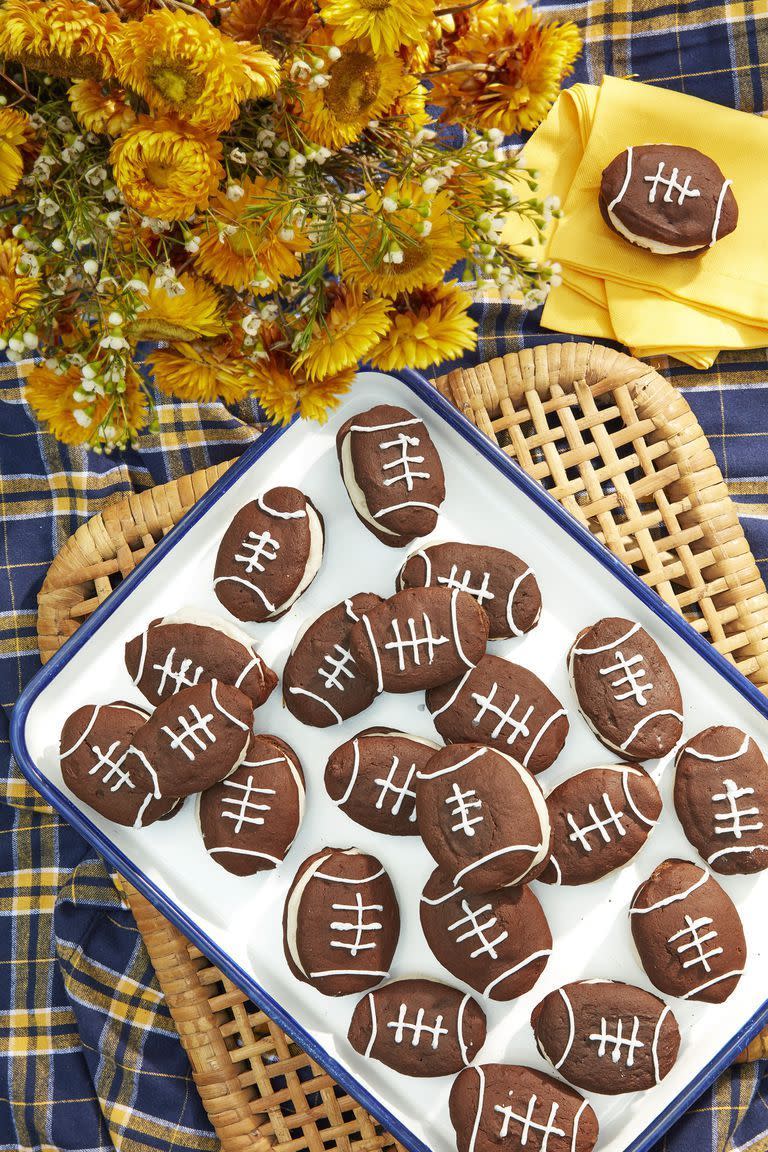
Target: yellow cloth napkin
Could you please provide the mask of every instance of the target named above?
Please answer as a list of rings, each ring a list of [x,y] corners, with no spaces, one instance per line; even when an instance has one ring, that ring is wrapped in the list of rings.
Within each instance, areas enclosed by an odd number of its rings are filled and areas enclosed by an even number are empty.
[[[760,347],[768,344],[768,217],[762,202],[768,182],[768,121],[665,89],[606,76],[601,86],[576,85],[562,93],[549,115],[525,147],[525,165],[539,172],[539,194],[559,196],[564,216],[551,224],[543,243],[533,247],[537,255],[561,263],[563,283],[551,291],[541,320],[545,327],[578,334],[617,339],[642,356],[670,354],[695,367],[709,367],[721,349]],[[740,212],[737,230],[695,259],[656,256],[628,244],[606,226],[599,212],[598,195],[602,170],[626,146],[657,142],[679,142],[710,155],[732,181]],[[506,237],[512,244],[521,239],[519,224],[511,224]]]

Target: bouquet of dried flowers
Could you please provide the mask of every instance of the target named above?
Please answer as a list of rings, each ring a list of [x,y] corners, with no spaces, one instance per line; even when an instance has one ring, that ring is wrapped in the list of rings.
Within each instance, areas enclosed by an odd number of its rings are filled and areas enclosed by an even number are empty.
[[[517,0],[481,0],[443,9],[430,0],[7,0],[0,11],[0,344],[11,361],[39,356],[27,380],[27,401],[59,439],[107,450],[134,442],[142,427],[153,427],[147,365],[157,388],[185,400],[234,402],[255,395],[270,419],[287,422],[295,413],[322,421],[350,384],[360,359],[387,371],[403,366],[422,368],[454,358],[475,343],[467,285],[488,286],[531,307],[542,301],[558,270],[537,263],[502,241],[503,220],[515,212],[536,231],[557,206],[540,199],[516,149],[502,147],[505,135],[536,126],[547,112],[581,47],[574,25],[549,22]]]

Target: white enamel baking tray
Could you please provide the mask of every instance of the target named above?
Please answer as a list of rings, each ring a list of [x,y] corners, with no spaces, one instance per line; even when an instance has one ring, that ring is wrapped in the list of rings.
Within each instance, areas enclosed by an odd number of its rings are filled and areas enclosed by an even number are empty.
[[[142,702],[123,666],[123,644],[154,618],[192,607],[227,616],[212,594],[212,576],[218,541],[238,508],[276,483],[297,485],[309,495],[326,518],[326,556],[316,581],[285,618],[272,625],[244,625],[278,673],[302,621],[358,590],[390,595],[405,553],[381,545],[356,519],[338,473],[335,431],[348,416],[384,400],[407,407],[425,419],[445,465],[447,494],[434,540],[459,539],[511,548],[533,566],[541,586],[544,606],[540,626],[524,638],[490,644],[490,650],[526,664],[547,682],[568,708],[572,728],[558,763],[538,778],[547,792],[568,775],[612,759],[578,715],[566,676],[565,655],[577,630],[607,614],[639,619],[665,650],[682,687],[686,737],[715,722],[736,724],[768,749],[768,701],[417,375],[364,373],[325,428],[303,422],[266,434],[239,460],[33,680],[13,711],[12,746],[29,781],[120,871],[412,1150],[450,1152],[456,1147],[446,1107],[452,1078],[414,1081],[356,1054],[345,1037],[357,997],[327,998],[292,977],[283,958],[281,923],[284,897],[299,863],[322,846],[356,846],[379,857],[391,874],[401,907],[402,931],[390,976],[426,976],[454,980],[431,955],[420,933],[419,893],[434,864],[417,838],[383,837],[360,827],[339,811],[323,790],[323,769],[330,750],[364,727],[383,724],[437,738],[421,694],[383,696],[363,715],[323,732],[302,726],[282,707],[279,689],[257,715],[257,729],[282,735],[300,754],[308,781],[307,817],[286,861],[276,871],[249,878],[233,878],[205,854],[191,799],[175,819],[136,832],[113,825],[82,805],[63,787],[57,757],[57,737],[65,717],[83,703],[126,699]],[[637,857],[626,868],[591,885],[563,889],[533,884],[553,929],[555,951],[535,989],[512,1003],[485,1002],[490,1030],[479,1060],[525,1063],[552,1072],[536,1050],[529,1024],[531,1009],[546,993],[566,981],[603,976],[651,987],[633,950],[626,908],[637,885],[668,855],[698,859],[681,832],[671,800],[673,770],[670,757],[650,767],[659,781],[666,805],[660,822]],[[600,1122],[599,1152],[639,1151],[650,1146],[758,1030],[768,1016],[764,965],[768,947],[768,873],[720,880],[741,912],[750,951],[746,971],[732,997],[720,1007],[673,1001],[683,1037],[679,1061],[665,1080],[651,1091],[620,1097],[590,1096]]]

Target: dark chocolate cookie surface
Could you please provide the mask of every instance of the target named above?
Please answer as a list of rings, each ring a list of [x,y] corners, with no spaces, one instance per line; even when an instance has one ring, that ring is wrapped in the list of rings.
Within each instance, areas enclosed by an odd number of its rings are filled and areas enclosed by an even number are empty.
[[[671,859],[663,862],[635,892],[630,909],[631,930],[641,961],[650,980],[661,991],[669,995],[720,1004],[733,992],[742,974],[747,956],[747,948],[739,915],[730,897],[713,878],[707,868],[685,860]]]
[[[247,634],[229,623],[203,613],[190,611],[152,621],[142,633],[128,642],[125,647],[126,667],[134,682],[148,701],[155,706],[184,688],[215,679],[238,688],[251,698],[254,709],[263,704],[277,684],[277,677],[258,654],[254,643]]]
[[[285,614],[314,579],[322,561],[324,541],[323,523],[319,513],[307,496],[294,487],[280,487],[271,489],[240,509],[225,532],[218,550],[214,574],[214,592],[221,603],[239,620],[258,622],[274,620]]]
[[[246,756],[251,735],[253,708],[251,700],[238,689],[214,680],[183,689],[160,704],[147,722],[136,734],[133,741],[133,751],[157,778],[162,796],[183,797],[210,787],[234,771]]]
[[[343,480],[358,518],[382,542],[393,547],[402,547],[434,530],[445,493],[444,475],[441,461],[424,422],[404,408],[382,403],[347,420],[337,434],[337,448]]]
[[[454,1081],[449,1100],[450,1118],[455,1130],[458,1152],[498,1152],[499,1148],[515,1152],[592,1152],[598,1137],[598,1120],[588,1101],[568,1085],[540,1071],[522,1065],[486,1064],[464,1069]]]
[[[133,740],[150,718],[147,712],[129,703],[119,701],[102,705],[84,705],[68,717],[63,726],[60,739],[60,762],[64,783],[81,800],[107,819],[125,826],[144,827],[170,813],[175,805],[173,796],[161,792],[156,775],[133,751]]]
[[[485,1042],[486,1020],[483,1010],[473,997],[452,986],[425,979],[402,979],[385,984],[370,992],[358,1003],[353,1014],[348,1034],[351,1045],[363,1055],[378,1060],[404,1075],[423,1077],[444,1076],[458,1072],[472,1061]]]
[[[549,853],[550,829],[548,810],[541,789],[531,773],[506,754],[480,744],[452,744],[437,751],[417,775],[417,809],[420,833],[428,850],[443,871],[468,892],[486,892],[530,882],[544,870]]]
[[[417,835],[419,831],[416,804],[416,777],[438,747],[434,742],[391,729],[374,728],[363,731],[334,750],[327,762],[324,776],[326,791],[339,807],[356,822],[376,832],[392,835]]]
[[[582,714],[597,737],[604,745],[628,760],[657,759],[670,752],[681,738],[683,726],[682,701],[679,685],[666,658],[656,642],[640,624],[624,618],[606,617],[581,630],[568,653],[568,671]]]
[[[299,867],[286,899],[283,920],[285,954],[290,970],[297,979],[310,984],[323,994],[335,996],[359,993],[380,983],[388,974],[399,936],[400,921],[398,904],[389,876],[377,858],[354,849],[324,848],[312,855]]]
[[[597,767],[580,772],[561,783],[546,797],[552,832],[550,860],[539,878],[545,883],[572,885],[593,882],[627,863],[642,847],[660,816],[662,804],[657,786],[645,770],[635,765],[622,764]]]
[[[538,1049],[560,1074],[578,1087],[590,1091],[609,1094],[648,1090],[660,1082],[674,1066],[680,1046],[680,1032],[671,1009],[659,998],[641,988],[612,980],[583,980],[563,986],[549,993],[534,1009],[531,1020]]]
[[[300,632],[286,663],[283,675],[283,690],[285,703],[291,713],[304,723],[316,727],[325,727],[339,723],[359,713],[372,704],[377,694],[376,684],[365,675],[350,650],[350,634],[361,615],[375,609],[382,601],[379,596],[369,593],[360,593],[344,600],[321,614]]]
[[[660,255],[696,255],[734,231],[738,222],[738,207],[731,184],[713,160],[696,149],[672,144],[648,144],[627,148],[614,159],[602,173],[599,201],[601,211],[608,226],[631,243]]]
[[[428,545],[410,555],[398,574],[397,589],[435,586],[461,589],[471,595],[488,615],[491,640],[523,635],[538,623],[542,608],[541,593],[532,569],[515,554],[500,548],[455,542]]]
[[[533,773],[542,771],[554,762],[564,745],[569,726],[566,710],[545,684],[532,672],[520,665],[494,655],[485,654],[475,667],[453,682],[427,692],[426,702],[438,732],[447,742],[473,742],[484,743],[510,755]]]
[[[768,868],[768,765],[756,742],[736,727],[717,725],[704,730],[685,743],[677,755],[674,797],[675,807],[686,836],[712,869],[723,874],[752,873]]]
[[[455,886],[451,877],[437,869],[431,874],[421,897],[420,918],[427,944],[440,963],[453,975],[492,1000],[506,1001],[518,997],[532,988],[545,968],[552,949],[552,937],[543,909],[530,887],[523,885],[484,894],[471,893]]]
[[[277,737],[261,734],[252,737],[246,759],[229,775],[203,792],[199,797],[198,817],[205,848],[215,861],[234,875],[245,876],[276,867],[286,856],[303,818],[305,791],[303,770],[295,751]]]
[[[399,592],[363,615],[350,632],[350,648],[363,673],[376,687],[377,691],[407,692],[444,684],[473,666],[485,652],[488,633],[488,618],[474,599],[465,592],[443,588],[421,588]]]

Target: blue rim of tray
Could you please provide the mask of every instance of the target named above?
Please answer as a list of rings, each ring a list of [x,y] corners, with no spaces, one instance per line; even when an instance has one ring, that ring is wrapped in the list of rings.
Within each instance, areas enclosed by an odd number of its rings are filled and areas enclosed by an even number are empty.
[[[56,787],[38,770],[27,749],[25,731],[27,718],[34,701],[76,653],[188,531],[248,469],[276,443],[288,428],[270,428],[230,467],[51,658],[24,689],[12,712],[10,737],[12,750],[26,779],[123,876],[240,988],[244,991],[396,1139],[412,1152],[431,1152],[428,1145],[421,1141],[345,1068],[326,1052],[302,1026],[179,908]],[[408,370],[386,374],[398,379],[532,501],[677,634],[763,715],[768,719],[768,699],[708,642],[564,509],[559,503],[456,409],[421,374]],[[625,1152],[646,1152],[699,1096],[768,1021],[767,999],[692,1082],[626,1147]]]

